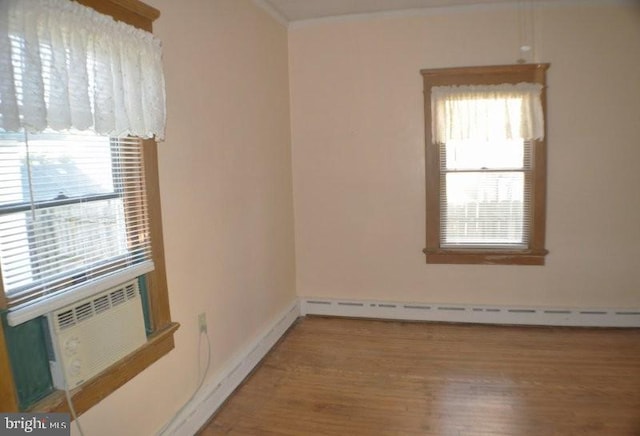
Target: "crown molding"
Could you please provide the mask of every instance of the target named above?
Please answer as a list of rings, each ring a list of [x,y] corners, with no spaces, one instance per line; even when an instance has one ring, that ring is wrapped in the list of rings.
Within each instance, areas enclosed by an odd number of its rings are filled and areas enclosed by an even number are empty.
[[[289,21],[287,17],[283,13],[277,9],[267,0],[253,0],[254,4],[265,11],[280,24],[285,27],[289,27]]]

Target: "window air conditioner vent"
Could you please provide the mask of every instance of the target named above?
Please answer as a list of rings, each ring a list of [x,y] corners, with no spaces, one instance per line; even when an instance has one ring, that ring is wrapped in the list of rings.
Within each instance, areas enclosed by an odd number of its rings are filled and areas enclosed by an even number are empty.
[[[65,389],[65,378],[69,389],[75,388],[138,348],[146,342],[146,337],[142,305],[138,285],[138,280],[134,279],[115,288],[110,289],[50,313],[48,316],[50,333],[54,351],[50,365],[54,386],[59,389]]]
[[[107,295],[103,295],[93,300],[95,313],[98,314],[103,312],[111,307],[110,304],[109,299]]]
[[[133,298],[134,298],[136,292],[135,287],[131,284],[130,284],[126,286],[126,296],[127,300]]]
[[[91,301],[84,303],[76,307],[75,312],[77,321],[80,322],[93,316],[93,309]]]
[[[124,287],[110,293],[110,297],[112,306],[115,306],[124,302],[125,298]]]
[[[76,324],[73,310],[66,310],[66,311],[58,313],[57,317],[57,321],[58,325],[61,330],[72,326]]]

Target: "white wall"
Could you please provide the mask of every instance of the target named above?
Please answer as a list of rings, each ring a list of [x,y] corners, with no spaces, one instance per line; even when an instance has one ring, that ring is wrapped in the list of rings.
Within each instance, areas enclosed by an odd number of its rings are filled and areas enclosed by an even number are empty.
[[[295,299],[295,273],[290,148],[287,30],[249,0],[191,0],[187,1],[153,0],[149,2],[162,13],[153,30],[163,40],[168,110],[166,141],[160,144],[159,162],[166,258],[172,318],[182,324],[175,337],[177,348],[83,415],[81,421],[87,435],[150,435],[159,430],[190,396],[197,383],[197,315],[206,312],[212,349],[211,380],[243,347],[247,345]]]
[[[422,251],[425,237],[424,140],[423,101],[420,69],[442,67],[514,63],[518,55],[518,11],[511,6],[438,9],[429,13],[318,21],[294,25],[289,34],[297,278],[297,293],[302,296],[402,301],[582,307],[640,307],[640,163],[638,124],[640,107],[640,3],[606,2],[547,2],[536,14],[538,61],[552,63],[548,75],[548,137],[549,155],[547,247],[550,251],[546,266],[426,265]]]

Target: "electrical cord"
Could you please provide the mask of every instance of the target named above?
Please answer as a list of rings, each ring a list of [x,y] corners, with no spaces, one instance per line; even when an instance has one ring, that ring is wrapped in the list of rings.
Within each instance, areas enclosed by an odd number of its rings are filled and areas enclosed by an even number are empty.
[[[172,419],[161,429],[160,434],[162,434],[173,425],[178,416],[180,416],[186,408],[193,400],[202,387],[203,385],[210,367],[211,355],[211,349],[210,340],[206,329],[200,331],[198,342],[198,370],[199,382],[196,388],[190,397],[174,415]],[[207,347],[207,361],[204,373],[200,377],[201,369],[201,339],[203,335],[206,339]]]
[[[178,411],[171,420],[165,425],[161,431],[161,433],[170,427],[174,423],[176,419],[192,401],[200,390],[202,388],[210,367],[211,353],[210,339],[206,330],[202,330],[199,335],[198,342],[198,375],[199,381],[198,385],[191,396]],[[67,381],[66,375],[63,370],[62,373],[65,388],[64,390],[67,403],[69,410],[79,432],[80,436],[84,436],[84,433],[74,407]],[[201,361],[202,336],[204,335],[207,345],[207,359],[204,374],[202,374]]]
[[[65,389],[64,389],[68,407],[72,417],[74,421],[79,432],[80,436],[84,436],[84,433],[74,407],[73,404],[65,373],[63,369],[62,373]]]
[[[192,401],[200,390],[202,388],[210,367],[211,357],[211,346],[207,330],[202,330],[199,335],[198,342],[198,377],[199,381],[198,385],[191,396],[176,413],[173,417],[162,429],[160,433],[162,433],[174,423],[176,419]],[[64,390],[67,403],[69,410],[79,432],[80,436],[84,436],[84,433],[74,407],[67,381],[66,374],[62,370],[62,375],[65,388]],[[202,336],[204,335],[207,345],[207,361],[204,373],[202,375],[201,360]]]

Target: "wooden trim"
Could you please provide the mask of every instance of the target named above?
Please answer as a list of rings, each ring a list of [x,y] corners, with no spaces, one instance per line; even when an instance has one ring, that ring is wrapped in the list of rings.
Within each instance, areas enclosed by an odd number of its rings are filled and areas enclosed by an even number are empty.
[[[6,309],[8,306],[8,300],[5,294],[4,285],[2,278],[3,276],[2,271],[2,267],[0,264],[0,310]]]
[[[160,15],[160,11],[137,0],[74,0],[83,5],[89,7],[99,12],[112,17],[116,20],[124,22],[138,28],[151,32],[152,30],[152,24]]]
[[[171,322],[166,273],[166,266],[164,253],[163,232],[161,209],[161,205],[157,151],[157,143],[153,140],[143,140],[143,156],[145,167],[145,182],[147,193],[147,202],[150,221],[150,230],[152,245],[152,253],[155,269],[147,275],[148,287],[152,291],[150,310],[153,329],[162,329]]]
[[[425,251],[427,263],[446,264],[501,264],[524,265],[544,265],[545,256],[548,252],[545,248],[546,194],[546,122],[545,126],[545,138],[538,141],[532,141],[533,180],[531,229],[529,247],[523,251],[477,250],[453,250],[440,248],[441,211],[440,206],[440,156],[439,145],[432,142],[431,88],[435,86],[458,85],[491,85],[505,83],[533,82],[543,84],[542,97],[543,112],[546,120],[546,72],[550,65],[545,63],[451,68],[421,70],[424,84],[425,147],[426,201],[426,246]]]
[[[5,309],[7,308],[8,302],[4,292],[2,281],[1,279],[0,281],[0,310]],[[2,270],[0,266],[0,277],[2,277]]]
[[[432,127],[431,122],[432,118],[431,101],[430,95],[431,87],[427,87],[426,77],[425,79],[424,102],[425,124],[425,136],[427,143],[425,151],[425,158],[426,196],[426,250],[435,251],[439,249],[441,218],[440,214],[439,199],[440,170],[439,165],[440,154],[437,145],[431,143],[432,133]],[[433,208],[432,205],[438,205]]]
[[[6,344],[2,323],[0,321],[0,411],[7,413],[8,412],[17,412],[19,408],[17,400],[17,395],[13,378],[12,371]]]
[[[539,252],[529,250],[521,252],[498,251],[490,252],[467,251],[457,250],[436,250],[432,252],[424,250],[427,259],[427,263],[442,264],[474,264],[497,265],[545,265],[545,260],[546,250]]]
[[[534,147],[532,156],[535,167],[533,186],[533,200],[534,210],[532,226],[533,231],[531,244],[533,249],[541,250],[545,250],[546,230],[546,202],[547,160],[547,148],[546,144],[547,132],[547,125],[546,88],[544,88],[541,97],[542,104],[545,123],[544,138],[533,143]],[[542,77],[538,77],[539,83],[547,84],[542,71]]]
[[[515,64],[503,65],[477,66],[457,67],[433,69],[424,69],[420,71],[423,77],[442,77],[446,79],[458,75],[466,76],[470,75],[473,76],[484,75],[490,78],[497,75],[505,74],[509,76],[516,74],[542,74],[544,78],[544,72],[549,69],[550,63],[543,63],[539,64]]]
[[[71,392],[73,404],[77,414],[80,415],[86,411],[123,385],[174,348],[174,342],[173,335],[180,325],[176,323],[171,323],[166,328],[150,337],[147,343],[135,352],[117,362],[106,370]],[[29,409],[28,412],[51,413],[69,413],[64,391],[56,391]]]

